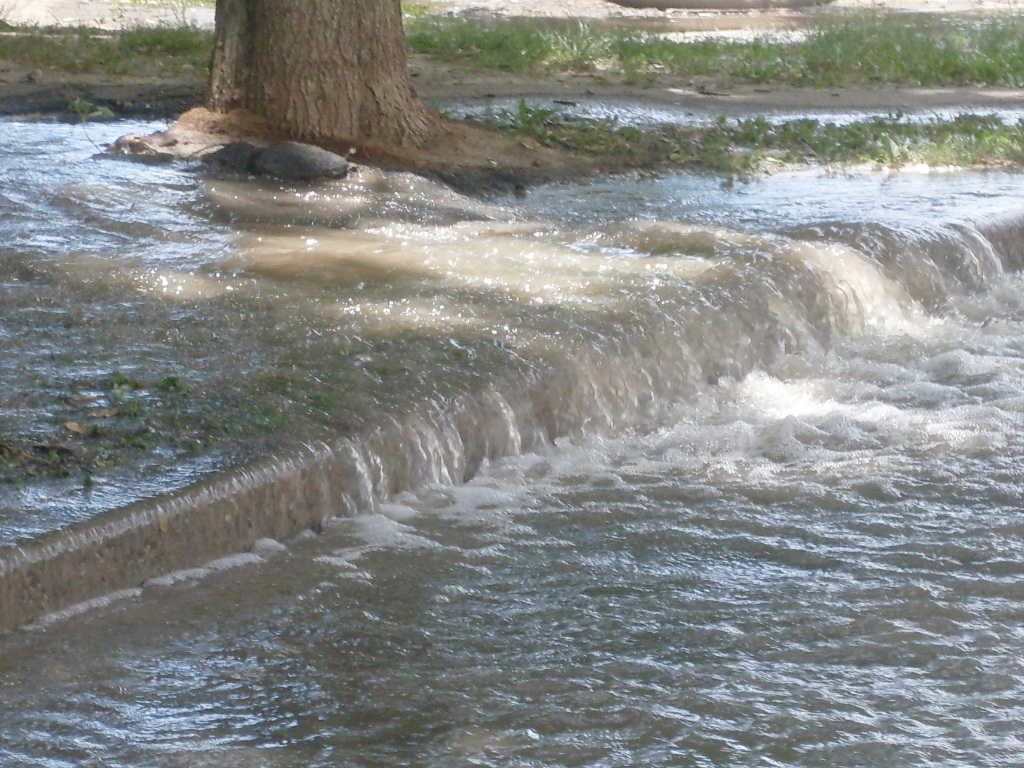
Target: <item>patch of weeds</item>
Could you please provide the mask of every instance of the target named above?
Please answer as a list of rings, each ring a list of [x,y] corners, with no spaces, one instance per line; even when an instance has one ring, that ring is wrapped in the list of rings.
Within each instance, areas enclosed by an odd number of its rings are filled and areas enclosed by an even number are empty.
[[[443,60],[464,62],[476,67],[519,72],[611,72],[635,84],[660,76],[730,78],[763,83],[783,83],[814,87],[884,83],[929,86],[974,85],[1024,87],[1024,15],[1012,13],[948,16],[884,13],[852,14],[811,24],[803,39],[780,38],[771,34],[745,41],[704,38],[683,41],[654,34],[560,21],[484,20],[441,18],[429,15],[429,3],[412,3],[405,6],[406,40],[410,50]],[[0,37],[0,57],[33,68],[49,68],[71,73],[175,75],[203,76],[207,71],[213,44],[212,32],[184,23],[112,32],[86,28],[18,28]]]
[[[185,387],[179,376],[168,376],[158,382],[154,387],[155,391],[165,394],[184,391]]]
[[[121,439],[124,445],[129,448],[138,451],[145,451],[149,449],[150,445],[143,437],[146,433],[145,429],[128,434],[123,435]]]
[[[494,117],[498,122],[506,124],[512,132],[521,133],[539,133],[543,131],[549,126],[553,125],[559,113],[558,108],[548,108],[537,105],[531,105],[525,99],[521,98],[515,110],[502,112]]]
[[[85,99],[77,98],[68,103],[67,108],[68,112],[78,116],[84,121],[87,115],[92,111],[94,107],[93,103]]]
[[[612,74],[640,84],[663,75],[687,78],[733,78],[751,82],[788,84],[815,87],[884,83],[927,86],[974,85],[1024,87],[1024,15],[1012,13],[948,16],[884,13],[851,14],[812,23],[803,39],[765,35],[744,41],[707,38],[680,40],[649,33],[561,21],[485,20],[431,17],[428,3],[410,3],[404,8],[408,49],[443,60],[463,62],[476,67],[518,72],[584,72]],[[70,73],[174,75],[203,76],[207,71],[213,44],[212,32],[184,23],[112,32],[86,28],[18,28],[0,37],[0,57],[33,68],[50,68]]]
[[[0,442],[0,482],[18,485],[35,478],[61,478],[68,477],[81,470],[82,462],[73,450],[64,445],[25,444],[3,438]]]
[[[558,71],[589,72],[595,70],[612,56],[614,40],[611,36],[581,22],[565,29],[542,30],[540,36],[545,48],[544,65],[549,68]]]
[[[794,51],[802,62],[803,75],[820,84],[835,84],[880,82],[919,85],[970,85],[979,84],[1018,87],[1024,80],[1024,15],[1005,13],[951,17],[933,17],[922,14],[873,14],[853,16],[819,25]]]
[[[789,163],[871,163],[894,167],[911,164],[970,166],[990,165],[1019,165],[1024,157],[1024,127],[1021,123],[1005,124],[994,116],[962,115],[949,120],[937,119],[921,122],[909,121],[903,114],[885,115],[841,125],[807,119],[771,124],[762,119],[755,126],[753,121],[721,122],[713,129],[716,134],[740,147],[760,151],[761,157]]]
[[[1024,121],[1007,125],[994,116],[963,115],[953,118],[915,122],[900,113],[841,124],[810,119],[798,119],[775,123],[762,117],[734,120],[721,117],[710,125],[686,126],[671,124],[640,127],[620,125],[614,120],[573,117],[522,102],[516,110],[489,113],[480,120],[482,126],[532,138],[542,144],[598,156],[627,167],[646,168],[669,166],[729,175],[746,175],[767,172],[787,164],[832,164],[873,163],[884,166],[914,164],[968,166],[1018,166],[1024,163]]]
[[[157,26],[140,26],[124,30],[117,37],[117,52],[125,58],[150,57],[167,57],[195,61],[210,54],[211,33],[189,25],[172,26],[159,25]]]
[[[424,53],[445,61],[463,61],[479,67],[509,71],[529,71],[538,67],[543,60],[543,45],[533,26],[514,22],[486,22],[464,19],[441,19],[429,18],[408,19],[405,26],[407,46],[415,52]]]
[[[109,107],[103,106],[97,106],[88,100],[80,98],[76,98],[67,104],[67,113],[76,117],[78,121],[83,123],[93,121],[109,121],[115,119],[116,115]]]
[[[111,399],[113,404],[116,409],[116,416],[125,420],[135,420],[141,417],[143,412],[143,406],[141,401],[137,398],[127,398],[123,394],[115,393]]]
[[[527,20],[484,20],[425,17],[417,19],[408,19],[406,25],[406,41],[410,50],[443,60],[464,62],[477,67],[518,72],[543,71],[592,71],[614,56],[615,35],[583,23],[551,22],[540,23]]]
[[[114,391],[120,389],[137,390],[140,385],[137,379],[130,378],[120,371],[114,371],[107,377],[104,388],[109,391]]]

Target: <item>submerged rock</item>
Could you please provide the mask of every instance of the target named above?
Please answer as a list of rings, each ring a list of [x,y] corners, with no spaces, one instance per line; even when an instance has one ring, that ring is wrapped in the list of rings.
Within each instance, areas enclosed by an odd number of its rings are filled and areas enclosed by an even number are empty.
[[[258,173],[286,180],[308,181],[321,178],[342,178],[348,175],[351,169],[349,162],[342,156],[312,145],[293,142],[281,142],[270,145],[258,152],[253,159],[252,168]]]
[[[248,142],[241,141],[227,144],[214,151],[203,156],[203,162],[214,166],[252,173],[253,160],[260,150],[257,146]]]
[[[273,177],[288,181],[309,181],[332,178],[344,178],[353,170],[353,166],[342,156],[312,145],[295,142],[278,142],[262,148],[245,141],[230,143],[204,156],[203,161],[212,165]]]

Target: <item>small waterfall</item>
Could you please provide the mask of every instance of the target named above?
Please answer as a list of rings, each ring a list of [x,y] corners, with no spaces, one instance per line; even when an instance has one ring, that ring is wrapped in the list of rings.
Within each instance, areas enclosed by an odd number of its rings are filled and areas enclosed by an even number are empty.
[[[1018,269],[1020,261],[1019,246],[1013,244],[1014,235],[1005,233],[1019,232],[1020,223],[1010,220],[993,226],[991,233],[966,225],[923,226],[916,228],[899,228],[877,224],[872,225],[831,223],[793,230],[789,234],[796,237],[811,237],[843,243],[871,257],[888,279],[901,285],[906,292],[930,311],[941,311],[948,307],[948,300],[953,297],[983,290],[1005,271]]]
[[[139,585],[154,576],[250,548],[260,538],[288,539],[340,515],[351,515],[403,491],[431,483],[459,483],[473,476],[485,462],[552,444],[559,437],[587,432],[614,433],[658,423],[663,409],[726,377],[737,379],[787,353],[828,346],[836,339],[863,332],[896,333],[930,312],[942,312],[951,297],[987,289],[1002,272],[1024,266],[1022,219],[1010,217],[973,227],[962,225],[913,229],[834,223],[757,236],[665,222],[631,222],[559,237],[564,240],[631,252],[609,293],[596,291],[600,311],[584,306],[551,326],[509,330],[529,337],[521,353],[525,364],[516,371],[488,372],[486,383],[460,384],[348,439],[308,445],[225,472],[177,493],[137,503],[0,553],[0,630],[97,595]]]

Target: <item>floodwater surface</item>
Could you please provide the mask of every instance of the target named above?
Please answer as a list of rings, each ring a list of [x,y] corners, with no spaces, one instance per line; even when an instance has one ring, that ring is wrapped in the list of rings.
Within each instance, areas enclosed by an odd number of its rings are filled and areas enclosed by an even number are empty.
[[[376,177],[303,190],[238,178],[202,179],[190,169],[96,162],[70,127],[4,124],[4,293],[4,388],[18,392],[24,373],[88,377],[111,368],[187,370],[198,398],[209,381],[251,376],[260,408],[270,370],[317,393],[341,392],[339,405],[286,425],[288,439],[373,427],[374,419],[419,419],[407,442],[367,459],[379,498],[313,534],[157,579],[86,610],[48,619],[0,638],[0,766],[60,767],[597,766],[1012,766],[1024,759],[1024,523],[1024,282],[1019,276],[1023,179],[1015,174],[789,175],[737,184],[680,175],[546,187],[517,200],[476,203],[411,177]],[[5,543],[90,515],[84,492],[63,488],[38,503],[12,490]],[[457,395],[483,389],[489,406],[460,416],[488,437],[489,454],[469,458],[442,416]],[[170,453],[167,463],[199,474],[248,453],[237,444],[220,454]],[[382,499],[398,456],[417,456],[415,486]],[[275,379],[275,409],[317,408]],[[113,502],[138,495],[115,474],[97,482]],[[1,412],[11,425],[40,405],[19,397]],[[47,310],[75,340],[72,354]],[[275,449],[269,431],[251,451]]]

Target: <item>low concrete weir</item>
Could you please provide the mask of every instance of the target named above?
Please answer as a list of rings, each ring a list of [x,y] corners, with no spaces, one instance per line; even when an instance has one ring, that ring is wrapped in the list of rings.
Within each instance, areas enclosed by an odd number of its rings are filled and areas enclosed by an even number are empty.
[[[183,490],[113,510],[87,522],[56,531],[0,553],[0,630],[7,630],[100,595],[138,586],[157,575],[201,564],[228,554],[249,550],[259,538],[288,539],[308,530],[319,531],[331,518],[371,509],[377,501],[428,482],[458,483],[472,476],[483,462],[532,448],[552,437],[547,429],[559,429],[560,415],[540,413],[527,392],[550,388],[541,381],[523,388],[511,402],[492,388],[443,405],[434,404],[411,416],[381,425],[361,438],[304,446],[281,456],[270,457],[226,471]]]
[[[330,518],[372,508],[376,501],[429,482],[456,483],[469,478],[482,462],[533,447],[544,431],[529,403],[517,410],[490,388],[442,407],[435,405],[405,419],[381,425],[360,439],[344,439],[332,444],[307,445],[281,456],[269,457],[225,472],[178,492],[133,504],[0,553],[0,631],[14,628],[44,615],[110,592],[141,586],[149,578],[249,549],[259,538],[288,539],[308,530],[319,531]]]
[[[474,475],[484,462],[546,446],[559,437],[582,432],[610,434],[642,426],[653,413],[725,377],[738,378],[788,352],[827,347],[835,340],[871,328],[895,325],[956,293],[982,290],[1006,269],[1021,266],[1021,219],[1010,217],[975,228],[962,226],[938,228],[934,237],[895,231],[819,227],[817,232],[845,242],[754,236],[672,224],[641,222],[606,228],[599,236],[616,246],[653,254],[728,246],[729,255],[696,266],[665,261],[660,270],[684,269],[685,278],[663,289],[647,284],[608,325],[592,332],[570,328],[534,339],[525,373],[494,373],[489,381],[413,405],[352,437],[304,446],[232,469],[177,492],[117,509],[0,551],[0,629],[8,630],[99,595],[140,586],[153,577],[251,548],[260,538],[289,539],[306,530],[319,530],[333,517],[351,515],[393,495],[429,483],[459,483]]]
[[[260,537],[287,538],[321,525],[324,517],[344,509],[348,499],[359,498],[354,459],[339,450],[309,447],[284,458],[268,459],[224,473],[173,495],[139,502],[78,525],[49,534],[0,555],[0,624],[5,630],[103,593],[141,584],[148,578],[249,548]]]

